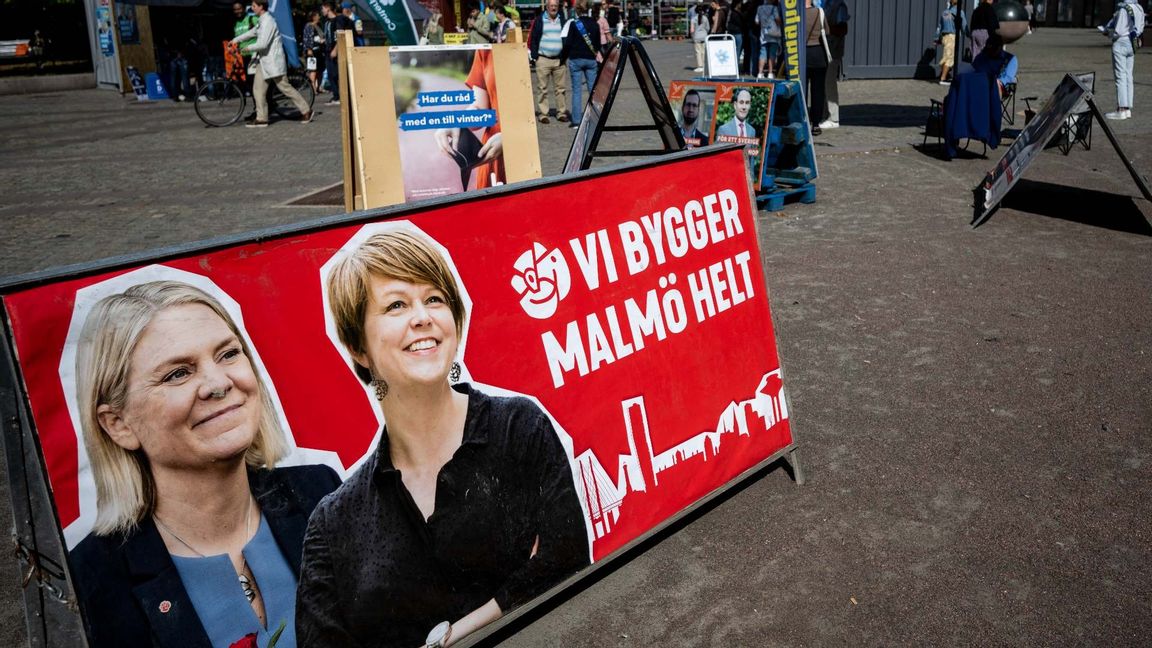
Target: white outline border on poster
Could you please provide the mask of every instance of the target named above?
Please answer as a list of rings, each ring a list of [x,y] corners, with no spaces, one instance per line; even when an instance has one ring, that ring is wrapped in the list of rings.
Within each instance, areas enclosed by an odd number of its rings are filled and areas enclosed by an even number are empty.
[[[79,517],[63,529],[66,547],[70,551],[91,532],[97,515],[96,488],[83,435],[77,398],[76,353],[82,328],[93,307],[104,297],[121,293],[134,285],[163,280],[179,281],[196,287],[217,299],[233,319],[252,353],[251,359],[254,369],[263,380],[269,391],[269,397],[276,408],[276,417],[286,435],[291,451],[277,466],[323,464],[332,467],[345,479],[352,472],[343,468],[337,453],[330,451],[298,447],[282,407],[274,382],[247,330],[240,305],[229,295],[206,276],[157,264],[137,269],[80,289],[76,292],[75,301],[58,371],[69,417],[77,443],[77,485],[79,504]]]

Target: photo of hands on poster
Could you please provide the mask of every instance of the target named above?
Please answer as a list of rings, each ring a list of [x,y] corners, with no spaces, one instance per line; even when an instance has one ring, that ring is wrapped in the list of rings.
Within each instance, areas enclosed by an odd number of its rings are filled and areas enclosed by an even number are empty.
[[[450,47],[393,47],[390,51],[394,95],[399,133],[400,159],[406,201],[430,198],[505,184],[506,180],[496,75],[491,45]]]
[[[485,199],[485,210],[464,199],[371,222],[358,217],[316,229],[56,277],[2,294],[12,346],[56,516],[39,528],[58,531],[89,646],[414,646],[451,643],[469,636],[622,549],[759,463],[792,447],[789,419],[741,150],[731,150],[499,193]],[[674,379],[650,380],[703,354],[714,360]],[[528,205],[563,204],[556,218],[540,219]],[[662,237],[648,237],[642,219],[660,219]],[[654,206],[650,186],[667,186]]]

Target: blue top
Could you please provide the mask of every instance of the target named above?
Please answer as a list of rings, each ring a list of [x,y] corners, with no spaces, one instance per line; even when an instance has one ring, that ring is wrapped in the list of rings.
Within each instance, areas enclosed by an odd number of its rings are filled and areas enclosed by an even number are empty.
[[[772,4],[762,4],[757,10],[756,21],[760,28],[760,38],[761,42],[781,42],[782,32],[779,22],[780,18],[779,6]]]
[[[938,40],[944,35],[957,33],[956,24],[957,6],[951,6],[941,14],[936,36]],[[966,17],[964,13],[960,11],[959,16],[961,30],[967,31]]]
[[[251,633],[257,633],[258,646],[265,646],[283,621],[285,626],[276,648],[295,648],[295,604],[296,578],[278,546],[262,514],[257,532],[243,549],[243,554],[254,577],[264,605],[268,628],[261,627],[259,620],[243,592],[229,556],[188,557],[172,556],[173,561],[196,612],[213,646],[219,648],[228,648],[234,642]]]

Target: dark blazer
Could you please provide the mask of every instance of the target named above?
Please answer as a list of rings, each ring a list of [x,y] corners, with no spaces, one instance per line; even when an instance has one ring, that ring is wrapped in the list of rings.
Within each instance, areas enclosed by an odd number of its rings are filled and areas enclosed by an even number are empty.
[[[153,520],[147,516],[131,534],[106,536],[88,535],[69,555],[73,581],[84,618],[90,647],[152,647],[211,648],[210,642]],[[251,488],[275,539],[295,575],[299,577],[304,536],[310,514],[320,500],[340,485],[339,476],[328,466],[301,466],[277,469],[249,471]]]

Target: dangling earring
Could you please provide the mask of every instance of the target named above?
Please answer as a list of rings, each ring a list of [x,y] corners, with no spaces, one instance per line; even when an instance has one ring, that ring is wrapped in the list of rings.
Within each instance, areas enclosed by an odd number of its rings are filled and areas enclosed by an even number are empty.
[[[457,362],[454,361],[451,366],[449,374],[449,379],[451,383],[455,383],[459,381],[461,376],[461,365]]]
[[[373,377],[369,384],[372,386],[375,392],[375,396],[378,401],[382,401],[387,395],[389,390],[388,385],[384,379]]]

